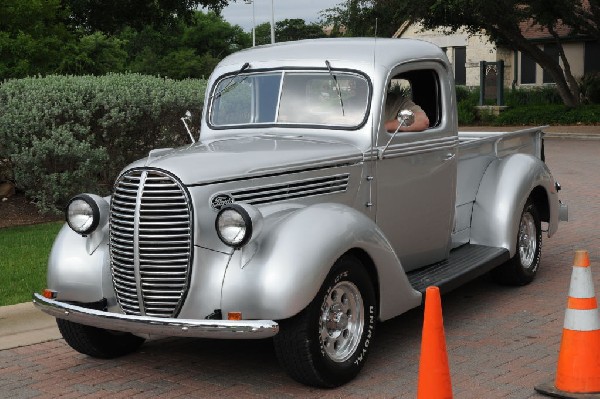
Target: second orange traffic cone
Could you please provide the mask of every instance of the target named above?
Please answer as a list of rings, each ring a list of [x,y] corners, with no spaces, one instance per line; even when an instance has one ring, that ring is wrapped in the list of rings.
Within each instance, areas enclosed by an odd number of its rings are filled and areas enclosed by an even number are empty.
[[[556,378],[554,384],[548,383],[535,387],[536,391],[553,397],[568,398],[600,397],[600,318],[591,272],[588,251],[576,251],[571,279],[567,309],[565,315],[564,325],[558,360]]]
[[[439,288],[431,286],[426,289],[424,321],[423,327],[422,338],[417,397],[419,399],[450,399],[453,397],[446,346],[442,314],[441,300]]]

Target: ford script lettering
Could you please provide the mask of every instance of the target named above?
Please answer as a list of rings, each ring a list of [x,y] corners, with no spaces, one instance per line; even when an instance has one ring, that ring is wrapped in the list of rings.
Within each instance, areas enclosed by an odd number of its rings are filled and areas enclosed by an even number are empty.
[[[227,194],[219,194],[211,198],[210,204],[213,209],[218,211],[219,210],[224,206],[230,204],[234,202],[233,198],[229,195]]]

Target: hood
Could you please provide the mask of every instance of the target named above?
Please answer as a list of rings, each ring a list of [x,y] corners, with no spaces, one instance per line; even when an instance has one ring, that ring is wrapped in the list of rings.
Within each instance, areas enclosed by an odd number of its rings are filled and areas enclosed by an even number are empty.
[[[129,165],[126,169],[137,167],[150,167],[169,171],[174,174],[186,185],[198,185],[268,175],[325,167],[356,163],[362,161],[362,152],[353,145],[340,142],[310,139],[296,136],[290,137],[263,135],[238,137],[213,141],[209,143],[197,143],[187,147],[151,152],[149,157]]]

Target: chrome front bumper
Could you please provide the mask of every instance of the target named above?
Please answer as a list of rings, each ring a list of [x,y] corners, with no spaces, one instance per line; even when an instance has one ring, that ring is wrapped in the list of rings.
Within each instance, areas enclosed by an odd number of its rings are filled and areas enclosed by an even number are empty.
[[[143,316],[137,316],[114,313],[91,309],[45,298],[36,292],[33,297],[34,305],[49,315],[76,323],[116,331],[163,336],[172,336],[202,338],[235,339],[258,339],[272,337],[278,333],[279,327],[275,321],[267,320],[204,320],[163,318]]]

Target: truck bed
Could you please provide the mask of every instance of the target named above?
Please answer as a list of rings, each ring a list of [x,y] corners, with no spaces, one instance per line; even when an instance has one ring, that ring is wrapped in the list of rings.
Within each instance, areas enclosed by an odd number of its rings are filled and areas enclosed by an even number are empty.
[[[544,161],[543,148],[543,136],[542,127],[536,127],[510,132],[458,132],[459,142],[457,157],[458,158],[457,177],[455,225],[452,240],[454,249],[469,242],[469,231],[472,209],[482,178],[489,165],[496,160],[518,153],[529,154]]]

